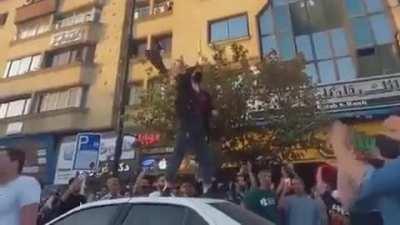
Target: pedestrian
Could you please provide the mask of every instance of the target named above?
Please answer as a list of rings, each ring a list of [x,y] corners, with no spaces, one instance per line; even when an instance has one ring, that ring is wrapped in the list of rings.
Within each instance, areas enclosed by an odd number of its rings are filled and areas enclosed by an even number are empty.
[[[166,179],[164,175],[160,175],[157,179],[153,186],[154,186],[156,190],[149,194],[149,197],[159,197],[163,196],[163,191],[167,184],[166,183]]]
[[[108,179],[106,183],[107,185],[108,193],[100,199],[103,200],[109,200],[113,199],[122,198],[123,196],[121,193],[121,187],[119,179],[116,177],[112,177]]]
[[[81,189],[82,185],[82,180],[78,175],[77,177],[71,178],[68,183],[69,185],[67,191],[62,195],[60,204],[58,208],[58,214],[61,215],[73,209],[74,208],[86,203],[87,199],[84,195],[80,194]]]
[[[193,184],[189,182],[185,182],[181,184],[179,188],[179,197],[196,197],[196,192],[195,188]]]
[[[208,145],[210,134],[210,123],[211,115],[217,113],[213,109],[210,95],[201,87],[202,73],[197,71],[187,70],[186,73],[177,76],[177,96],[175,104],[176,112],[179,125],[175,149],[168,163],[166,178],[168,182],[168,188],[172,188],[174,183],[177,171],[185,155],[189,150],[193,150],[200,165],[200,171],[203,184],[203,193],[206,193],[212,184],[215,168],[213,157],[213,154]]]
[[[0,149],[0,225],[37,225],[38,211],[41,191],[40,186],[36,179],[26,176],[21,175],[22,170],[25,162],[25,153],[21,150],[13,148],[4,147]]]
[[[305,186],[303,180],[299,177],[295,177],[297,178],[292,179],[292,183],[294,194],[284,197],[288,189],[288,186],[285,186],[279,203],[279,207],[283,212],[283,218],[286,225],[320,225],[322,212],[317,202],[308,195],[305,190]]]
[[[270,170],[262,170],[257,175],[259,183],[259,186],[253,189],[245,195],[242,204],[245,208],[261,216],[275,224],[278,224],[279,217],[278,210],[278,200],[275,192],[271,189],[272,185],[272,178]]]

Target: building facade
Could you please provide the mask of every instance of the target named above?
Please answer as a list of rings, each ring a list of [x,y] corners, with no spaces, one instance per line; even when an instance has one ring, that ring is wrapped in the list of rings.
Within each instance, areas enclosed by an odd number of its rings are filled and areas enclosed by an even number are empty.
[[[161,48],[161,55],[167,69],[177,59],[183,58],[188,65],[195,65],[201,56],[211,59],[212,46],[228,46],[236,41],[249,50],[249,57],[260,60],[275,49],[282,60],[289,60],[302,53],[307,63],[305,71],[318,87],[320,92],[326,99],[325,108],[336,117],[349,120],[358,129],[371,134],[380,133],[382,119],[391,114],[400,113],[400,65],[399,42],[400,20],[400,1],[396,0],[260,0],[247,1],[211,0],[185,1],[136,0],[136,6],[134,28],[135,51],[131,61],[131,74],[130,81],[132,86],[130,104],[134,105],[139,101],[138,97],[145,87],[149,85],[157,73],[148,61],[144,61],[147,49]]]
[[[113,119],[114,101],[121,40],[123,28],[125,1],[111,0],[4,0],[0,2],[0,69],[2,73],[0,80],[0,145],[17,145],[29,151],[28,165],[25,172],[35,174],[45,169],[50,170],[49,174],[54,174],[57,158],[57,151],[65,137],[75,135],[79,132],[101,132],[111,130],[114,123]],[[45,183],[53,183],[53,175],[42,177],[38,177]]]

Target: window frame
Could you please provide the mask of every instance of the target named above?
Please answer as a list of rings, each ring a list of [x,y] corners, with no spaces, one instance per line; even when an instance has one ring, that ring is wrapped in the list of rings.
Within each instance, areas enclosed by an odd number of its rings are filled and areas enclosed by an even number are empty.
[[[127,209],[129,205],[130,204],[125,203],[123,204],[110,204],[97,206],[85,208],[80,210],[74,211],[70,211],[69,213],[65,214],[61,217],[54,221],[49,224],[52,225],[58,225],[58,223],[71,216],[75,214],[89,210],[94,209],[105,207],[115,206],[118,208],[115,214],[107,225],[113,225],[115,221],[118,221],[117,225],[118,224],[122,224],[122,220],[126,217],[127,210],[129,212]]]
[[[165,55],[170,56],[172,54],[173,42],[173,36],[172,32],[167,32],[169,33],[164,33],[152,36],[151,39],[151,47],[152,49],[157,46],[156,45],[156,44],[161,42],[159,41],[168,38],[170,39],[170,44],[169,48],[171,49],[162,49],[165,51],[162,51],[162,55]]]
[[[45,63],[45,68],[55,68],[69,65],[79,63],[79,64],[83,64],[85,65],[94,63],[94,58],[96,49],[96,45],[92,44],[78,44],[80,45],[75,45],[46,52]],[[54,62],[55,57],[59,56],[64,54],[68,54],[68,59],[63,63],[54,65],[55,60]],[[77,52],[76,55],[72,53]]]
[[[250,31],[249,16],[247,12],[242,12],[244,13],[240,13],[221,18],[207,21],[209,22],[207,26],[208,30],[207,34],[208,38],[207,39],[209,44],[215,44],[227,42],[230,42],[250,37]],[[240,18],[240,17],[244,17],[245,18],[246,26],[246,35],[239,37],[230,37],[229,26],[229,22],[230,20]],[[226,23],[227,31],[227,37],[226,39],[213,41],[212,38],[212,25],[217,23],[221,23],[222,22]]]
[[[8,60],[6,65],[5,70],[3,74],[3,79],[7,79],[23,75],[40,70],[43,68],[43,63],[44,55],[41,53],[37,53],[39,54],[35,54]],[[27,68],[27,71],[23,73],[20,73],[20,70],[21,62],[26,59],[29,58],[29,64]],[[32,64],[33,60],[35,57],[39,57],[40,56],[41,57],[41,61],[38,68],[34,70],[33,71]],[[12,70],[13,63],[15,63],[19,62],[17,71],[15,74],[11,75],[10,74],[11,68]]]
[[[87,91],[87,87],[83,86],[74,86],[65,88],[46,91],[41,92],[37,94],[37,105],[35,109],[35,113],[44,113],[48,112],[55,111],[70,109],[80,109],[84,108],[86,97]],[[79,104],[78,106],[72,105],[70,104],[71,100],[71,91],[74,90],[78,90]],[[60,95],[65,94],[63,93],[68,92],[68,99],[63,99],[62,101],[67,103],[67,105],[61,106],[59,106],[60,102]],[[51,102],[50,100],[55,100],[50,98],[55,98],[56,100],[55,102]],[[50,103],[48,102],[44,103],[45,101],[50,101]],[[50,105],[49,104],[54,104],[52,105],[48,106]],[[42,105],[45,104],[47,105]]]
[[[9,99],[7,99],[0,101],[0,109],[2,105],[6,105],[5,113],[3,118],[0,114],[0,120],[5,119],[21,117],[27,115],[28,115],[32,112],[33,106],[33,99],[32,95],[22,95],[24,96],[20,96]],[[14,102],[18,102],[16,101],[24,101],[21,114],[12,116],[8,116],[9,111],[10,103]]]

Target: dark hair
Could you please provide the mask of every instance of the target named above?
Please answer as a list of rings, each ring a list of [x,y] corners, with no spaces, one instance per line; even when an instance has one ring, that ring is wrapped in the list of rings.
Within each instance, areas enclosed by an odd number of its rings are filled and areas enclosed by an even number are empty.
[[[397,141],[389,137],[382,135],[377,135],[376,138],[376,144],[379,149],[382,156],[389,159],[393,159],[397,158],[400,154],[400,143]]]
[[[18,171],[19,175],[22,171],[25,163],[25,152],[19,149],[11,147],[0,147],[0,151],[6,152],[11,161],[13,162],[17,161],[18,163]]]
[[[70,178],[68,182],[68,185],[70,185],[74,182],[75,178],[75,177],[71,178]]]

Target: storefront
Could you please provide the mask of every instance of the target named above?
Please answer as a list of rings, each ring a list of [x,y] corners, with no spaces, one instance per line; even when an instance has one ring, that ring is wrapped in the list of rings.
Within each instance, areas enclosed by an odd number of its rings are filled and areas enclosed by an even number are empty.
[[[53,135],[47,135],[22,136],[8,137],[0,139],[0,146],[8,146],[20,149],[24,151],[26,155],[26,160],[25,165],[23,169],[23,174],[24,174],[36,177],[43,185],[47,185],[52,183],[54,176],[56,162],[55,139]]]

